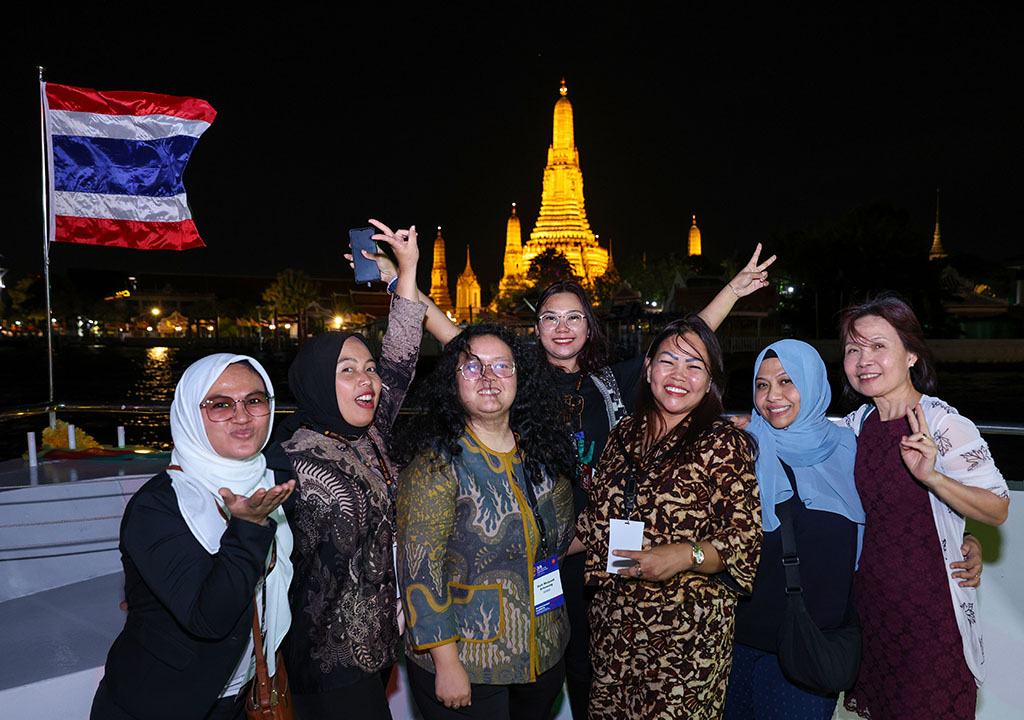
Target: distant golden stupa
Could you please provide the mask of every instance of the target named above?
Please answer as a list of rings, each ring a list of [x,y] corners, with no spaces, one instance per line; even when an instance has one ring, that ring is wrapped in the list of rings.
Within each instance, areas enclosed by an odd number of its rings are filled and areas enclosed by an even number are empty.
[[[605,273],[608,265],[608,251],[598,245],[597,240],[588,223],[585,209],[582,174],[579,163],[579,153],[574,143],[573,110],[567,95],[567,88],[563,78],[559,92],[561,96],[554,106],[552,143],[549,147],[547,164],[544,171],[541,208],[529,241],[522,250],[521,273],[527,269],[533,257],[548,249],[553,249],[563,254],[572,266],[574,273],[583,279],[584,283],[589,284]],[[506,255],[505,265],[507,278],[510,260]]]
[[[933,242],[929,254],[929,260],[933,260],[948,257],[941,243],[941,236],[939,224],[939,187],[936,190],[936,214],[935,227],[933,235]]]
[[[701,248],[701,233],[696,223],[695,215],[694,213],[692,226],[689,230],[688,243],[688,256],[700,256],[702,251]]]
[[[470,250],[467,244],[466,253],[466,268],[457,280],[456,297],[455,321],[459,323],[472,321],[479,313],[481,306],[481,290],[480,285],[470,263]]]
[[[516,203],[512,203],[512,209],[511,214],[507,221],[504,257],[504,269],[503,276],[499,284],[499,292],[504,293],[510,286],[515,284],[515,278],[525,274],[525,269],[523,261],[523,252],[521,224],[516,211]]]
[[[431,285],[429,295],[431,299],[439,308],[447,313],[454,309],[450,298],[445,253],[445,244],[441,232],[441,226],[438,226],[433,249],[433,262],[431,274]]]

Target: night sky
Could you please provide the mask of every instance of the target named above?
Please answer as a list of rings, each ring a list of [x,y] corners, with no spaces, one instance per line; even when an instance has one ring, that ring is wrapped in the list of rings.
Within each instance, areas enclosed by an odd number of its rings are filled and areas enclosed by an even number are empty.
[[[348,8],[294,12],[279,9],[184,17],[180,9],[52,20],[41,37],[34,17],[8,17],[8,34],[24,40],[7,48],[2,79],[6,105],[8,229],[0,241],[10,279],[41,271],[37,63],[47,66],[47,81],[107,90],[138,90],[201,97],[220,113],[197,146],[184,178],[195,221],[208,248],[179,253],[55,245],[51,268],[268,275],[295,266],[322,277],[342,274],[348,229],[375,217],[399,227],[416,223],[422,235],[421,285],[428,286],[431,242],[438,224],[444,226],[451,284],[464,265],[467,241],[485,293],[500,276],[506,217],[517,201],[526,239],[536,217],[558,83],[564,75],[573,105],[589,221],[605,246],[611,237],[617,263],[645,249],[649,259],[684,247],[691,214],[696,213],[707,255],[721,258],[780,232],[812,226],[868,202],[883,201],[907,210],[927,245],[933,230],[935,187],[942,186],[942,241],[949,252],[972,252],[997,262],[1020,253],[1021,113],[1019,27],[1004,10],[922,3],[912,10],[873,9],[862,3],[831,15],[820,9],[751,15],[746,10],[690,11],[683,4],[546,4],[536,13],[526,5],[476,4],[463,11],[408,11],[396,3],[374,17]]]

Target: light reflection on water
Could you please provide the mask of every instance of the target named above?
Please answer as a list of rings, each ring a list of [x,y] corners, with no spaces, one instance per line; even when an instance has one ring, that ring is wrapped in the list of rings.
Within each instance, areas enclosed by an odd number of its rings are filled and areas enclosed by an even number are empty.
[[[178,379],[174,371],[176,365],[175,360],[179,352],[178,348],[161,347],[146,348],[144,357],[141,363],[140,373],[128,395],[130,401],[149,404],[168,403],[173,399],[173,391]]]

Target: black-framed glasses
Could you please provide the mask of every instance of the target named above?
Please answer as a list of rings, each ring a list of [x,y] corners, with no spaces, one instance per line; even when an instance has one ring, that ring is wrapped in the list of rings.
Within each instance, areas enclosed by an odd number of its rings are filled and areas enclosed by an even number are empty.
[[[466,381],[475,381],[480,379],[489,367],[494,375],[499,378],[510,378],[515,374],[516,366],[514,361],[504,360],[498,360],[489,364],[485,364],[477,360],[469,360],[457,368]]]
[[[205,411],[208,419],[212,422],[224,422],[234,418],[239,403],[252,418],[264,417],[270,414],[273,396],[258,392],[249,394],[239,401],[226,396],[213,396],[200,403],[200,408]]]
[[[548,331],[552,331],[556,330],[559,324],[564,321],[567,328],[571,330],[577,330],[583,327],[586,317],[584,313],[577,311],[571,311],[559,314],[552,312],[547,312],[541,315],[538,320],[541,328]]]

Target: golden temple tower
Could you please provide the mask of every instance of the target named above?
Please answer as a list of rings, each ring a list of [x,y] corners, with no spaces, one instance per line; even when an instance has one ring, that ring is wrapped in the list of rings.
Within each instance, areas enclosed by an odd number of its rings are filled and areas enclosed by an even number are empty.
[[[948,257],[941,243],[941,236],[939,224],[939,187],[936,190],[936,214],[935,227],[933,235],[933,242],[929,254],[929,260],[933,260]]]
[[[448,278],[446,266],[445,247],[444,240],[441,233],[441,226],[438,226],[433,249],[433,263],[431,273],[431,285],[429,295],[432,301],[442,310],[446,312],[451,312],[453,308],[449,293]]]
[[[696,223],[695,214],[693,216],[693,222],[689,231],[688,242],[688,255],[693,256],[697,256],[701,255],[701,233]]]
[[[523,268],[527,268],[533,257],[550,248],[562,253],[571,264],[575,272],[587,285],[605,272],[608,264],[608,252],[599,246],[586,218],[582,174],[579,163],[579,153],[574,143],[573,114],[571,103],[567,98],[567,89],[563,78],[559,97],[554,109],[552,143],[549,147],[547,164],[544,171],[541,207],[537,221],[522,254]]]
[[[523,252],[521,226],[516,210],[516,203],[512,203],[512,210],[507,222],[504,258],[504,273],[499,285],[499,292],[505,292],[509,285],[516,282],[516,277],[525,274],[525,268],[523,264]]]
[[[457,280],[455,321],[460,323],[470,321],[478,314],[481,308],[481,290],[480,285],[470,263],[470,253],[469,248],[467,244],[467,255],[466,268]]]

